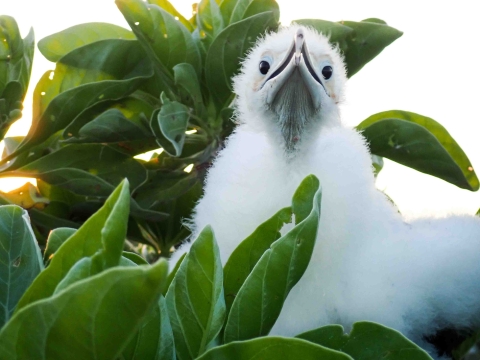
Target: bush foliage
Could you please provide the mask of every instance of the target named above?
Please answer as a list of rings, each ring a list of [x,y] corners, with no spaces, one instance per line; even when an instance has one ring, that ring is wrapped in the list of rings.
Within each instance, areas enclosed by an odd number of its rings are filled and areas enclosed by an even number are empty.
[[[169,256],[171,248],[190,234],[182,225],[202,193],[203,180],[210,163],[234,128],[231,78],[239,69],[241,60],[260,35],[278,28],[279,8],[275,0],[201,0],[192,19],[185,19],[167,0],[115,0],[132,30],[105,23],[80,24],[42,39],[37,45],[43,56],[55,63],[55,70],[44,73],[34,90],[32,127],[25,137],[4,138],[5,147],[0,164],[0,176],[37,177],[38,187],[28,184],[12,193],[0,193],[0,273],[0,303],[5,310],[0,317],[0,359],[88,359],[246,359],[259,358],[306,359],[374,359],[378,358],[429,359],[427,354],[396,331],[371,322],[356,323],[348,336],[338,325],[329,325],[291,338],[267,337],[290,290],[303,274],[312,254],[320,213],[321,188],[315,176],[306,177],[293,197],[292,206],[278,211],[238,246],[222,270],[213,228],[205,228],[186,257],[168,274],[166,261],[160,260],[151,266],[138,254],[124,249],[137,250],[136,243],[143,243],[153,249],[154,257]],[[381,171],[384,157],[475,192],[480,184],[465,153],[443,127],[431,118],[405,111],[393,110],[373,115],[358,125],[369,143],[376,172]],[[13,17],[0,16],[0,99],[0,138],[20,115],[30,76],[34,44],[33,30],[22,40]],[[374,18],[358,22],[305,19],[295,21],[327,34],[342,51],[350,78],[403,33]],[[282,268],[279,253],[287,254],[295,265],[295,272]],[[295,227],[281,238],[279,230],[295,216]],[[299,232],[305,240],[300,251],[293,251]],[[147,162],[136,156],[154,150]]]

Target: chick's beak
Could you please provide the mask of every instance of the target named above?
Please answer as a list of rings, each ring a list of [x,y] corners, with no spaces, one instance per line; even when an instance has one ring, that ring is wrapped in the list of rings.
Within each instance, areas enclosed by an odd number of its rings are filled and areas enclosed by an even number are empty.
[[[297,31],[287,54],[284,58],[262,85],[261,90],[267,91],[266,98],[266,103],[270,106],[274,101],[279,91],[282,87],[290,78],[295,71],[299,71],[305,85],[308,89],[314,105],[315,110],[319,110],[321,106],[321,98],[324,94],[328,95],[322,82],[313,67],[308,50],[303,29],[299,28]]]

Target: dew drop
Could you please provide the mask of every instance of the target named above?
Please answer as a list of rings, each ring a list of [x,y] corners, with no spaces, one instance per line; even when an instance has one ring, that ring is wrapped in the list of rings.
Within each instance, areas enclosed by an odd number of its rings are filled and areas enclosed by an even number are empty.
[[[137,26],[141,23],[138,22],[133,23]]]
[[[46,93],[47,92],[41,92],[41,96],[44,96]]]
[[[473,171],[473,167],[471,166],[469,166],[468,169],[468,171]]]

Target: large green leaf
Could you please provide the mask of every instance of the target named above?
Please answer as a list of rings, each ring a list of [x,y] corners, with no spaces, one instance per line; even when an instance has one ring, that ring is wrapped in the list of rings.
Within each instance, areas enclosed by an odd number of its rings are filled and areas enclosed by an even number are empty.
[[[107,39],[117,39],[134,40],[135,37],[133,33],[119,26],[106,23],[86,23],[73,26],[39,40],[38,47],[41,53],[49,60],[53,62],[59,61],[63,56],[76,49],[94,42]]]
[[[258,36],[262,35],[268,30],[276,29],[277,23],[275,13],[270,11],[255,15],[231,25],[224,29],[215,39],[208,50],[205,69],[206,73],[206,79],[209,90],[218,110],[220,110],[227,106],[232,99],[232,90],[231,79],[238,71],[240,67],[240,62],[244,55],[254,44]]]
[[[147,315],[158,302],[167,273],[167,263],[163,260],[152,266],[143,266],[111,269],[93,277],[80,281],[54,296],[38,301],[18,311],[0,333],[0,358],[13,360],[20,359],[115,359],[122,351],[127,342],[139,328]]]
[[[133,190],[144,182],[147,176],[145,168],[136,160],[109,147],[101,144],[73,144],[64,147],[59,150],[30,163],[16,170],[2,173],[3,177],[16,176],[36,177],[52,185],[58,186],[79,195],[107,197],[122,179],[128,178]]]
[[[160,7],[169,13],[177,19],[191,32],[195,29],[194,28],[193,26],[182,14],[178,12],[174,6],[167,0],[148,0],[148,3],[156,5]]]
[[[95,42],[74,50],[63,57],[57,65],[55,72],[46,72],[38,83],[34,93],[34,101],[32,127],[22,143],[14,152],[1,161],[4,162],[42,142],[58,131],[65,128],[73,119],[86,109],[102,101],[119,99],[131,93],[146,79],[153,75],[153,70],[141,47],[137,41],[114,39],[109,39]]]
[[[430,118],[410,112],[397,110],[392,110],[372,115],[357,126],[369,143],[371,154],[382,156],[417,170],[442,179],[462,188],[474,191],[479,190],[479,181],[468,158],[462,149],[442,125]]]
[[[177,65],[173,67],[174,73],[175,85],[185,93],[186,95],[184,100],[186,104],[191,104],[195,110],[196,114],[200,117],[206,116],[205,115],[206,110],[202,98],[202,94],[199,81],[194,69],[190,64],[186,63],[182,63]]]
[[[225,328],[224,335],[225,343],[267,335],[279,315],[286,297],[294,285],[298,282],[308,266],[316,240],[320,214],[321,196],[321,189],[317,183],[317,188],[313,202],[313,207],[308,217],[297,225],[285,235],[275,242],[271,246],[262,256],[240,289],[232,305]],[[315,178],[311,174],[302,184],[310,178]]]
[[[404,34],[402,32],[383,23],[379,22],[369,22],[368,19],[360,22],[346,21],[341,21],[342,24],[351,28],[354,30],[353,36],[346,39],[348,47],[344,53],[345,61],[347,65],[347,74],[349,78],[356,73],[367,63],[377,56],[386,47]]]
[[[135,96],[129,96],[111,105],[104,108],[105,103],[99,104],[90,111],[85,111],[64,129],[64,136],[69,137],[67,142],[80,142],[85,143],[92,142],[103,143],[124,142],[131,141],[153,137],[148,126],[148,121],[154,109],[152,105],[142,99]]]
[[[280,231],[284,224],[291,222],[292,212],[291,206],[282,209],[269,219],[263,223],[249,236],[238,245],[229,258],[224,268],[224,284],[225,298],[228,312],[241,287],[261,257],[270,247],[272,243],[281,237]]]
[[[21,86],[21,95],[18,100],[23,100],[28,87],[33,59],[34,47],[35,43],[33,29],[31,29],[26,37],[22,39],[16,22],[13,17],[2,15],[0,18],[0,37],[3,41],[0,42],[0,93],[2,93],[5,86],[12,81],[18,81]]]
[[[220,11],[220,8],[216,0],[203,0],[198,3],[197,10],[196,18],[197,26],[200,31],[201,36],[203,35],[207,41],[207,43],[211,43],[212,41],[224,27],[224,23],[223,18]]]
[[[278,5],[275,0],[223,0],[220,5],[221,12],[225,26],[229,25],[260,13],[268,11],[272,11],[275,12],[276,21],[278,22],[279,16],[279,9]]]
[[[9,128],[12,123],[21,117],[23,107],[22,103],[28,88],[33,58],[35,40],[32,28],[27,36],[22,40],[16,21],[11,16],[0,16],[0,141],[4,137]]]
[[[356,360],[382,359],[389,360],[431,360],[431,357],[423,350],[414,343],[403,336],[400,332],[372,322],[355,322],[349,335],[345,334],[342,326],[338,325],[329,325],[297,335],[297,338],[304,339],[320,345],[346,353]]]
[[[178,360],[194,359],[207,350],[208,346],[218,335],[222,327],[225,314],[225,306],[222,282],[223,282],[222,266],[218,247],[212,230],[208,225],[200,234],[193,244],[188,254],[182,262],[173,281],[170,286],[166,296],[168,310],[173,330]]]
[[[152,313],[150,313],[138,332],[126,347],[122,353],[122,360],[146,359],[151,360],[176,360],[173,334],[168,315],[165,299],[161,296]]]
[[[0,314],[0,328],[8,321],[22,295],[36,277],[43,269],[43,265],[39,248],[31,227],[27,212],[18,206],[12,205],[0,206]]]
[[[214,348],[210,350],[197,360],[255,360],[260,359],[305,360],[353,360],[350,356],[334,350],[329,349],[301,339],[278,337],[264,337],[246,341],[236,342]]]
[[[38,300],[46,298],[52,295],[59,282],[63,279],[73,265],[82,258],[91,256],[101,249],[105,252],[105,266],[109,267],[117,265],[122,253],[128,219],[130,200],[128,181],[124,180],[115,190],[107,200],[102,208],[88,219],[76,232],[65,241],[55,253],[49,265],[35,280],[22,297],[17,306],[17,311],[22,308]]]
[[[180,63],[190,63],[199,75],[201,71],[201,61],[199,51],[188,29],[171,14],[156,5],[151,5],[139,0],[116,0],[117,5],[137,37],[156,66],[158,71],[168,77],[166,73],[172,74],[174,66]]]
[[[389,26],[383,21],[376,19],[367,19],[360,22],[348,21],[341,21],[337,23],[318,19],[299,19],[292,22],[299,24],[312,27],[321,33],[328,35],[331,43],[337,43],[344,56],[344,60],[346,64],[348,77],[352,76],[356,73],[366,64],[378,55],[386,47],[401,36],[402,32]]]

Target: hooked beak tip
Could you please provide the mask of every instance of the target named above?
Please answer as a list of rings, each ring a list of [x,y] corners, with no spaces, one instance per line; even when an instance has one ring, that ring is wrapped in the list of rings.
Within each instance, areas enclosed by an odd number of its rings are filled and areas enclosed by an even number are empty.
[[[302,52],[304,44],[304,38],[303,29],[301,28],[299,29],[298,29],[295,35],[294,41],[295,43],[295,65],[297,66],[300,64],[302,56]]]

